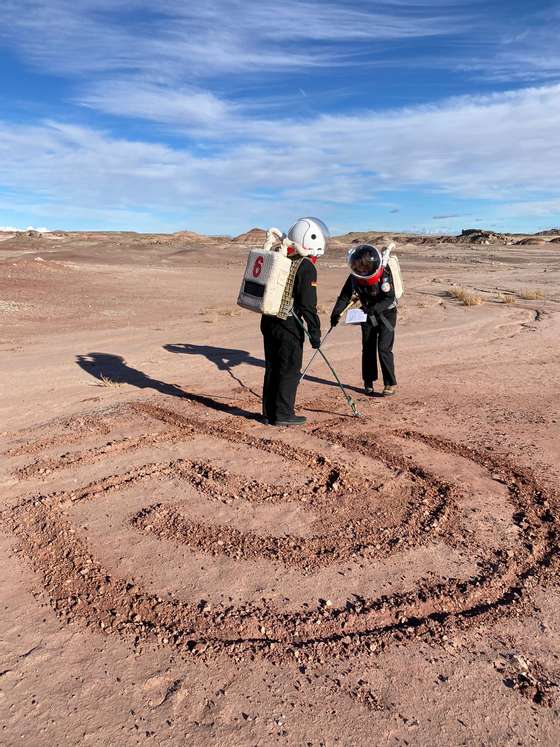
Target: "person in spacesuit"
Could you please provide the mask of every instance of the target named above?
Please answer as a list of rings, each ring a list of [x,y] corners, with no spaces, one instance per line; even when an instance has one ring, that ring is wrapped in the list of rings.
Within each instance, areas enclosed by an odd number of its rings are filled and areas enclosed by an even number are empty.
[[[331,326],[336,326],[343,311],[356,296],[367,318],[361,325],[362,331],[362,375],[365,394],[374,396],[374,384],[378,378],[378,357],[384,385],[383,396],[395,395],[397,384],[393,350],[397,317],[397,301],[390,267],[385,265],[381,253],[375,246],[368,244],[361,244],[349,250],[347,257],[350,273],[331,312]]]
[[[260,328],[263,335],[265,358],[265,372],[263,388],[263,414],[269,424],[281,427],[303,425],[307,418],[295,414],[295,402],[302,364],[305,333],[302,325],[305,323],[312,348],[319,348],[321,340],[321,331],[317,308],[317,259],[324,254],[329,238],[329,232],[325,224],[317,218],[306,217],[296,221],[286,235],[293,245],[288,244],[288,255],[292,261],[299,263],[295,275],[293,287],[293,312],[285,319],[268,315],[262,315]]]

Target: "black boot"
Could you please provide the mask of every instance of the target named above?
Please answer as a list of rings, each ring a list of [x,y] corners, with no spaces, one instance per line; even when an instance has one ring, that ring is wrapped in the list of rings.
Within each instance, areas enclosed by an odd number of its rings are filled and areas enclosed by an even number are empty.
[[[304,425],[307,421],[307,417],[302,416],[293,415],[289,417],[282,420],[277,420],[272,424],[279,427],[284,427]]]

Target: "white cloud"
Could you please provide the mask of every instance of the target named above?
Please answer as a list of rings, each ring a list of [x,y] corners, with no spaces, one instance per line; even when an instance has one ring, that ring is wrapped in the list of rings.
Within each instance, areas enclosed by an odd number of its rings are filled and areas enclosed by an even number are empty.
[[[32,226],[28,226],[25,228],[10,226],[0,226],[0,232],[7,232],[9,233],[25,231],[35,231],[39,233],[50,233],[50,230],[44,227],[38,227],[36,228]]]
[[[550,216],[556,216],[560,218],[560,197],[555,199],[515,202],[501,206],[499,210],[500,217],[517,217],[546,218]]]
[[[526,214],[547,203],[553,210],[559,199],[558,174],[560,170],[560,86],[549,86],[481,97],[452,99],[438,106],[407,108],[384,113],[368,112],[343,116],[321,116],[308,121],[254,119],[219,105],[205,115],[208,138],[222,137],[219,150],[204,149],[198,140],[196,149],[115,138],[108,132],[53,122],[30,126],[0,123],[0,157],[3,187],[57,205],[71,205],[73,210],[153,214],[182,212],[214,218],[213,231],[228,231],[232,221],[248,225],[247,216],[320,207],[327,213],[336,205],[374,204],[379,192],[413,187],[433,193],[440,192],[460,197],[526,203]],[[228,130],[243,126],[245,133],[243,144],[228,140]],[[172,116],[180,116],[180,108],[171,110]],[[159,108],[156,99],[150,105]]]
[[[193,88],[187,89],[178,89],[159,86],[136,79],[127,79],[103,81],[92,86],[80,99],[81,103],[97,110],[116,115],[135,117],[158,122],[180,125],[185,128],[193,128],[210,124],[216,127],[235,116],[238,106],[225,101],[208,91]]]
[[[376,175],[377,186],[426,185],[461,196],[491,199],[537,191],[558,191],[557,173],[560,166],[560,85],[490,95],[452,99],[440,105],[402,109],[387,113],[363,113],[358,116],[322,116],[313,122],[272,128],[271,136],[279,139],[282,130],[284,142],[300,148],[307,142],[321,151],[324,157]]]

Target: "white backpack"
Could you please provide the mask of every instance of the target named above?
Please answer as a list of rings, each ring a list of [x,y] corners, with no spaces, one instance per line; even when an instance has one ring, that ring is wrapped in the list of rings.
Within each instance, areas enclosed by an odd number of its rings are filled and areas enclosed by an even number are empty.
[[[404,286],[399,261],[397,256],[392,254],[392,251],[397,245],[391,241],[383,253],[383,264],[385,267],[389,267],[393,281],[393,287],[396,299],[398,300],[404,295]]]
[[[276,251],[254,249],[250,251],[238,298],[236,303],[243,308],[262,314],[276,316],[282,313],[283,302],[290,284],[290,280],[293,289],[293,278],[300,263]]]
[[[397,256],[391,254],[388,260],[387,264],[391,272],[393,280],[393,287],[396,300],[400,299],[404,293],[404,285],[401,272],[399,260]]]

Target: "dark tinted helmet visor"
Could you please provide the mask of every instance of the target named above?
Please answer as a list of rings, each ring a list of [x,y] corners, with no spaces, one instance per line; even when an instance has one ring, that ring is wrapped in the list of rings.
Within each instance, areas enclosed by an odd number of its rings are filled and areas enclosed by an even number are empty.
[[[370,245],[360,245],[350,252],[348,259],[348,263],[352,274],[357,277],[366,279],[372,277],[379,269],[381,265],[381,256],[378,250],[374,247]]]

